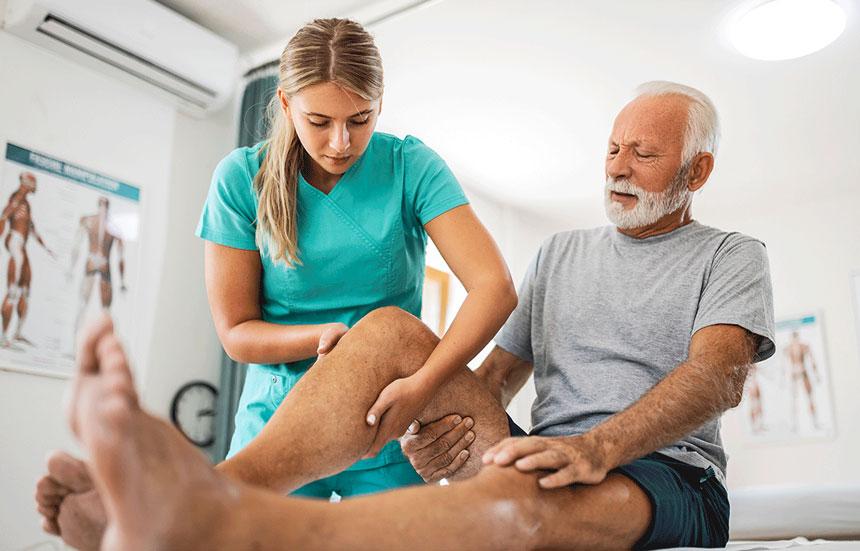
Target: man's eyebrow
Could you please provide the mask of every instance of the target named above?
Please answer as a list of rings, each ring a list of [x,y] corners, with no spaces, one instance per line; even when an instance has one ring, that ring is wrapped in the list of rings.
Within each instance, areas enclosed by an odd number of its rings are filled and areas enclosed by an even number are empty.
[[[614,140],[610,140],[610,145],[619,147],[622,145],[626,147],[639,148],[649,150],[653,150],[656,145],[643,142],[639,140],[634,140],[627,142],[620,143]]]
[[[319,113],[311,112],[304,113],[308,116],[321,117],[319,118],[331,119],[331,116]],[[351,117],[359,115],[362,116],[367,116],[373,112],[373,107],[349,116]]]

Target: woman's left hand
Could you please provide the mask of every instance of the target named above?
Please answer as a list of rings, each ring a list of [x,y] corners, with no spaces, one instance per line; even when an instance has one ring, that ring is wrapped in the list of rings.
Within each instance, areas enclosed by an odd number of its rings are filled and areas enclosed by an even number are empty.
[[[364,458],[375,456],[389,441],[396,439],[406,433],[408,428],[428,403],[434,391],[425,384],[413,376],[394,380],[381,391],[377,399],[368,412],[366,419],[367,424],[378,427],[375,438],[372,444]]]

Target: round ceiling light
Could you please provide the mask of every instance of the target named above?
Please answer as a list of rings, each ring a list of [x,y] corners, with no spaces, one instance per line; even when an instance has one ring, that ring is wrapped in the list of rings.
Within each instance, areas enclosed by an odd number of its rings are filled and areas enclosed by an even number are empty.
[[[826,47],[840,36],[846,26],[846,17],[842,8],[831,0],[771,0],[759,4],[744,13],[731,24],[729,31],[729,38],[736,49],[745,56],[760,60],[781,60],[792,59],[808,55]]]

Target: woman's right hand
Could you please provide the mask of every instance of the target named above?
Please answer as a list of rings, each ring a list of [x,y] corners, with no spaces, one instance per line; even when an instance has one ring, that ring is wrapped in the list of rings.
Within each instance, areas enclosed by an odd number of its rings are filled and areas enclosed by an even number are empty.
[[[320,337],[317,352],[318,356],[323,356],[332,350],[343,336],[349,329],[345,324],[337,322],[325,325]]]

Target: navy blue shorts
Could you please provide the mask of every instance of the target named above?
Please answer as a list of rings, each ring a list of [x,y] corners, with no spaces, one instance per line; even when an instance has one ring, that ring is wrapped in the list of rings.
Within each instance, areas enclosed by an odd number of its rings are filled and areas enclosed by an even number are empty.
[[[642,539],[635,545],[635,549],[655,549],[671,547],[724,547],[728,539],[729,513],[729,504],[726,490],[716,477],[713,468],[704,469],[681,462],[660,453],[653,453],[613,470],[633,480],[649,498],[653,511],[651,524]],[[511,437],[524,437],[528,434],[508,417]]]

